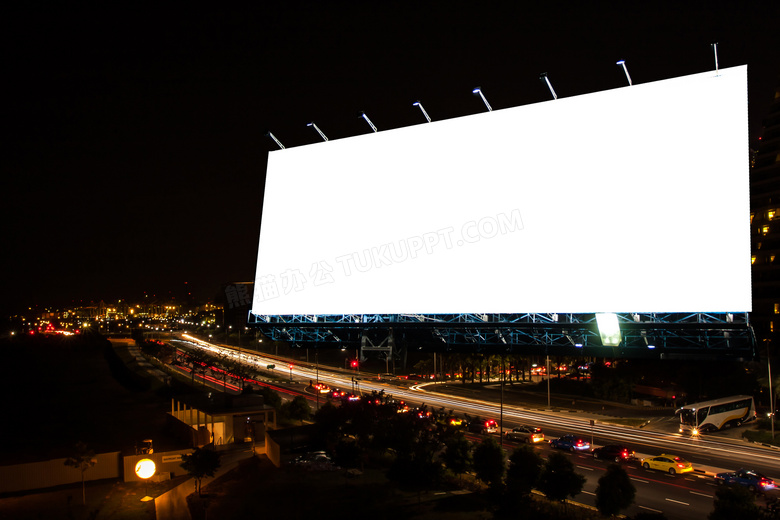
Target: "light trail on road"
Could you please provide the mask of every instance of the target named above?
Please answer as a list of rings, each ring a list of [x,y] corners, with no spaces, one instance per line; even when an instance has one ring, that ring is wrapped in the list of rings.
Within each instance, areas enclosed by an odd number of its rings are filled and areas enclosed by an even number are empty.
[[[591,436],[622,444],[634,444],[656,449],[654,453],[636,453],[638,458],[668,452],[694,453],[698,458],[710,460],[713,454],[737,464],[753,467],[762,467],[765,473],[780,467],[780,452],[750,444],[736,444],[715,439],[693,438],[675,434],[646,430],[596,421],[592,427],[589,419],[567,416],[566,413],[512,406],[505,403],[503,409],[504,423],[528,423],[560,431],[572,431],[584,437]],[[270,372],[284,379],[291,376],[306,381],[316,381],[344,389],[353,387],[357,393],[384,392],[397,399],[479,416],[499,417],[501,409],[499,404],[472,398],[448,395],[429,390],[439,383],[422,383],[406,389],[364,377],[339,373],[327,366],[323,369],[285,361],[253,352],[239,351],[234,347],[215,345],[185,334],[181,337],[189,345],[232,358]],[[712,468],[712,472],[726,469]]]

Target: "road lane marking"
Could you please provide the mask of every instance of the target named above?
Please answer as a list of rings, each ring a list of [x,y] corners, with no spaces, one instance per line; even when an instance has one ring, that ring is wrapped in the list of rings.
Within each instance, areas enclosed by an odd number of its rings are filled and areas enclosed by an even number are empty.
[[[591,468],[583,466],[577,465],[578,468],[591,471],[594,471],[594,468]]]
[[[658,513],[662,513],[662,511],[648,507],[639,505],[638,507],[646,510]]]
[[[688,506],[691,504],[667,498],[664,500],[679,504]]]
[[[581,492],[589,495],[595,496],[595,493],[590,492],[586,491],[583,491]]]
[[[688,491],[692,494],[704,497],[710,498],[714,498],[713,495],[710,495],[693,491]]]
[[[649,483],[649,481],[644,480],[632,477],[630,477],[631,480],[643,483]]]

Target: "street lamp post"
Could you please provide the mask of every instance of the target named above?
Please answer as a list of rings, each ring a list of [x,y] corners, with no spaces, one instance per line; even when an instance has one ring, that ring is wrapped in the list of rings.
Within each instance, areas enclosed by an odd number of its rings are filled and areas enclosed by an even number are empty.
[[[499,424],[500,432],[499,430],[500,438],[500,445],[503,450],[504,435],[503,424],[504,393],[505,368],[504,365],[504,357],[502,354],[501,359],[501,388],[500,411],[500,419]]]
[[[546,359],[547,384],[547,404],[548,408],[551,408],[551,402],[550,381],[551,374],[550,371],[550,365],[549,354],[547,354]]]
[[[774,389],[771,372],[771,355],[769,347],[770,340],[766,340],[767,348],[767,357],[769,385],[770,407],[770,421],[771,435],[773,442],[775,435],[774,429],[775,415]]]

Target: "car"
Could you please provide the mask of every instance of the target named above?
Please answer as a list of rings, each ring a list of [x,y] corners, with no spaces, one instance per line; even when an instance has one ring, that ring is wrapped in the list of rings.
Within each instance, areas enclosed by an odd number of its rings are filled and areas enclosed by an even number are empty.
[[[340,399],[345,396],[345,392],[342,391],[338,389],[334,389],[329,392],[328,391],[327,397],[330,399]]]
[[[668,454],[662,454],[658,456],[643,458],[641,462],[642,467],[646,469],[650,469],[668,472],[670,474],[684,473],[693,471],[693,467],[691,463],[681,457]]]
[[[535,443],[544,441],[544,434],[541,428],[522,425],[505,432],[505,436],[508,440],[517,441],[528,443]]]
[[[551,447],[555,448],[568,450],[572,452],[590,450],[590,443],[582,438],[574,435],[565,435],[559,438],[551,440],[550,443]]]
[[[450,428],[458,430],[463,428],[466,426],[466,422],[462,418],[455,416],[450,416],[445,420],[445,424]]]
[[[331,392],[331,390],[329,386],[323,383],[318,383],[313,385],[314,391],[320,393],[327,393]]]
[[[482,434],[491,433],[496,433],[498,429],[497,421],[491,419],[487,420],[476,419],[468,423],[468,430],[473,433],[478,433]]]
[[[716,484],[721,485],[729,484],[730,485],[741,485],[753,492],[763,493],[764,492],[776,488],[775,481],[756,471],[742,468],[734,472],[726,472],[715,474],[715,480]]]
[[[624,462],[628,462],[636,460],[635,453],[634,451],[623,445],[612,444],[603,446],[593,449],[592,453],[594,458],[612,460],[616,463]]]
[[[293,459],[292,463],[296,465],[316,463],[317,462],[330,462],[330,458],[325,451],[313,451],[301,455]]]

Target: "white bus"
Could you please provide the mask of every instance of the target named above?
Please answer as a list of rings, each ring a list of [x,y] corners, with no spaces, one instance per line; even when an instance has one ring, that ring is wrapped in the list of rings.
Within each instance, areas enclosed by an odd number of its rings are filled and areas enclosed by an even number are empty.
[[[687,433],[696,434],[716,431],[726,428],[740,425],[756,419],[756,411],[753,397],[745,395],[739,395],[691,404],[682,407],[674,412],[680,416],[680,433]]]

